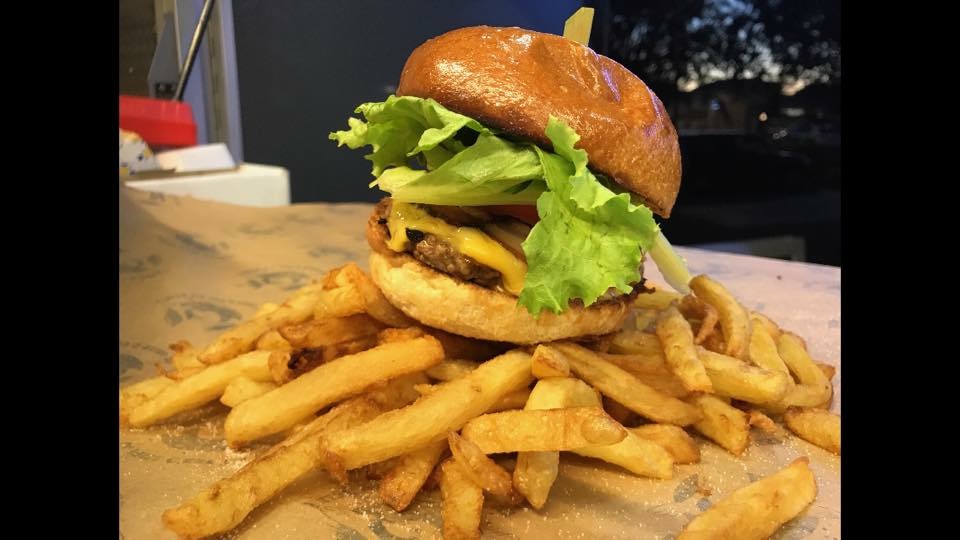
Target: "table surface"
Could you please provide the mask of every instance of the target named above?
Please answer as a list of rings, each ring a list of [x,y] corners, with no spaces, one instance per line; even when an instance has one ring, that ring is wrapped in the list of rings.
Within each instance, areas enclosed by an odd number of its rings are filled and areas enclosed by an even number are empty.
[[[202,347],[224,330],[251,316],[260,304],[278,300],[333,267],[354,261],[366,268],[365,224],[371,204],[310,204],[273,208],[250,208],[120,188],[120,386],[155,375],[157,363],[169,368],[167,344],[184,339]],[[777,533],[780,538],[840,538],[840,458],[796,438],[767,436],[754,430],[752,444],[742,458],[735,458],[712,444],[703,442],[701,464],[677,466],[673,480],[640,479],[613,467],[564,454],[560,476],[543,511],[485,506],[483,537],[498,538],[554,536],[671,539],[689,519],[736,488],[779,469],[801,455],[809,456],[819,487],[818,498],[808,510]],[[120,532],[125,538],[176,538],[162,527],[159,514],[197,494],[202,488],[238,469],[265,447],[259,446],[241,452],[227,449],[221,435],[226,408],[214,403],[169,424],[142,430],[122,430],[120,446]],[[840,413],[840,268],[680,248],[693,274],[706,273],[723,283],[747,307],[761,312],[805,338],[812,357],[835,366],[833,411]],[[426,493],[401,516],[377,501],[370,482],[340,488],[321,471],[294,485],[252,515],[232,536],[240,538],[295,538],[325,536],[341,538],[413,538],[436,535],[439,526],[438,493]],[[664,283],[653,264],[646,265],[646,276],[656,283]],[[713,488],[709,497],[696,492],[698,482]]]

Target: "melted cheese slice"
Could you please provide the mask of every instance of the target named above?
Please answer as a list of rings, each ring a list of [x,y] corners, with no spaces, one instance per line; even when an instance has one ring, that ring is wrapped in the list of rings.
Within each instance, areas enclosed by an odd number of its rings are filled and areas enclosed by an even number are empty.
[[[526,263],[497,241],[478,229],[470,227],[455,227],[438,218],[431,216],[422,208],[413,204],[393,201],[392,209],[388,218],[388,226],[391,236],[386,246],[397,252],[405,251],[409,241],[406,232],[410,229],[435,235],[447,242],[460,253],[501,273],[505,290],[518,297],[524,284],[527,267]]]

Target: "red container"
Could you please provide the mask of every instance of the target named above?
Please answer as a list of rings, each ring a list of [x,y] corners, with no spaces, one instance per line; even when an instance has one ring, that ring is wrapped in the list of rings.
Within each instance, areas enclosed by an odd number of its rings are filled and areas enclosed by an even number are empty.
[[[136,132],[155,151],[193,146],[197,145],[197,131],[191,108],[188,103],[169,100],[162,100],[135,96],[119,95],[119,127],[124,130]]]

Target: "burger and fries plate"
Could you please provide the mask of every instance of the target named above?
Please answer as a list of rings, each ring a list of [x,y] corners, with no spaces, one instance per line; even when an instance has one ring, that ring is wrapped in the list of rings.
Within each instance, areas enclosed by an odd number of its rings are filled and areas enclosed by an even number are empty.
[[[790,317],[741,300],[760,291],[763,273],[754,274],[747,289],[729,289],[713,269],[692,276],[652,216],[669,217],[679,190],[681,169],[676,132],[661,103],[635,75],[571,39],[514,28],[470,27],[449,32],[421,45],[408,58],[395,96],[359,106],[347,129],[329,137],[353,150],[369,146],[375,186],[388,193],[365,222],[366,249],[351,244],[353,259],[317,272],[264,272],[246,282],[255,288],[299,278],[247,314],[208,302],[187,301],[163,315],[169,327],[209,310],[230,321],[196,344],[176,335],[155,376],[122,386],[119,401],[122,455],[146,462],[122,470],[137,479],[121,486],[121,500],[144,501],[143,489],[177,494],[154,519],[183,538],[260,533],[279,503],[285,518],[268,535],[403,538],[614,536],[693,539],[835,536],[839,510],[834,483],[839,472],[840,416],[834,413],[838,372],[790,325],[817,294],[807,281]],[[199,255],[230,261],[238,237],[221,229],[213,246],[177,230],[173,246],[192,251],[189,281],[200,281]],[[134,282],[155,295],[170,261],[156,253],[121,266],[133,275],[121,289],[121,308],[129,307]],[[269,235],[287,228],[243,224],[239,233]],[[152,449],[157,442],[188,452],[164,459]],[[216,474],[190,483],[186,470]],[[764,264],[752,260],[745,269],[757,273]],[[291,503],[300,502],[298,516],[288,516]],[[156,355],[154,344],[134,344]],[[325,246],[308,252],[322,258]],[[128,353],[127,364],[144,363]]]
[[[807,456],[819,489],[813,504],[779,531],[782,538],[839,537],[839,458],[791,434],[780,423],[781,433],[768,434],[753,427],[749,447],[738,458],[693,430],[689,430],[701,455],[699,463],[675,464],[671,480],[637,476],[618,466],[562,451],[557,478],[542,509],[505,504],[488,495],[482,508],[483,537],[560,537],[657,538],[678,534],[692,518],[734,491],[786,467],[797,458]],[[179,506],[218,481],[229,477],[272,445],[263,441],[235,451],[227,446],[223,426],[229,408],[215,401],[149,428],[121,430],[121,531],[126,538],[176,538],[161,521],[162,512]],[[383,502],[378,492],[381,480],[355,474],[344,487],[323,471],[315,471],[282,491],[254,511],[225,537],[254,538],[344,537],[349,538],[415,538],[439,536],[442,528],[440,486],[419,493],[408,508],[399,514]],[[826,268],[694,250],[681,251],[693,271],[708,270],[748,309],[759,311],[805,338],[816,361],[838,363],[839,328],[828,319],[839,310],[839,275]],[[188,265],[211,276],[186,283],[164,279],[159,287],[136,279],[126,282],[124,313],[133,324],[124,327],[125,338],[173,344],[188,336],[196,345],[211,343],[223,330],[197,330],[198,318],[172,327],[142,321],[146,306],[159,305],[174,293],[190,292],[212,298],[251,298],[261,303],[247,308],[242,318],[251,318],[262,304],[281,301],[291,294],[278,285],[252,289],[238,281],[215,279],[215,275],[246,275],[250,268],[220,259],[199,259],[187,250],[167,246],[161,256],[173,266]],[[330,207],[317,205],[279,209],[239,209],[188,199],[167,198],[162,206],[146,205],[149,194],[128,194],[163,224],[174,212],[182,225],[186,214],[205,217],[185,225],[187,233],[209,241],[253,218],[280,224],[315,209],[315,215],[331,215]],[[334,268],[349,254],[362,263],[367,246],[345,234],[318,263]],[[338,231],[360,231],[370,208],[361,206],[338,209]],[[302,250],[274,262],[278,267],[316,268],[316,261]],[[311,232],[291,227],[271,240],[291,245],[310,240]],[[145,362],[142,368],[127,377],[121,388],[156,375],[155,367]],[[265,237],[231,238],[235,250],[254,249]],[[833,411],[839,413],[840,370],[833,377]],[[663,283],[654,265],[645,272],[652,283]],[[175,371],[176,365],[158,356],[167,371]],[[516,460],[495,460],[511,471]],[[432,368],[434,375],[452,378],[453,374]],[[154,310],[156,320],[163,320],[164,310]]]

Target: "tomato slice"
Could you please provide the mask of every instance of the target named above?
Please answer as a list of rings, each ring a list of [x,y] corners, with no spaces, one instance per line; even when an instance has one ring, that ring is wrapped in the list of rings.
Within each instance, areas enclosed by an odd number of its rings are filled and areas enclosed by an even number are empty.
[[[535,205],[500,205],[496,206],[491,206],[484,208],[491,213],[510,216],[520,220],[530,225],[535,225],[540,219]]]

